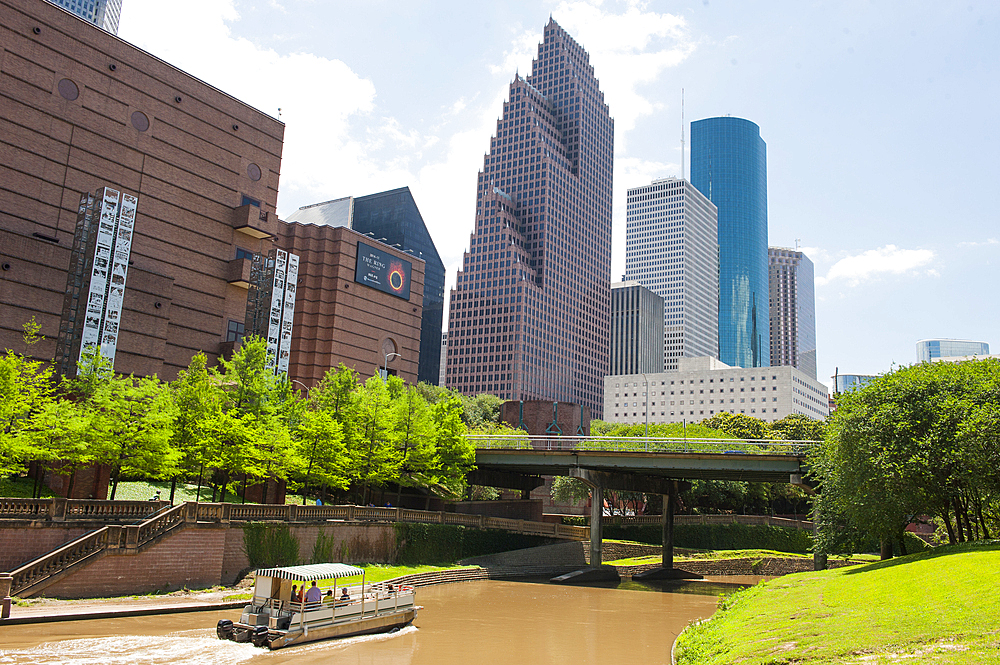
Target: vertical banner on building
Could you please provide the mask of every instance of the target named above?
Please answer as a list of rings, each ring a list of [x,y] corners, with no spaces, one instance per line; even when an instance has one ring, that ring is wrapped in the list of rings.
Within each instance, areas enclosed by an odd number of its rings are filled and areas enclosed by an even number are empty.
[[[267,366],[277,373],[287,373],[289,362],[299,263],[299,257],[282,250],[271,250],[267,257],[255,256],[251,276],[251,283],[248,293],[247,312],[245,320],[245,334],[261,336],[267,343]]]
[[[103,188],[93,195],[85,194],[81,198],[57,346],[56,360],[62,374],[75,374],[76,364],[86,352],[96,349],[114,365],[120,331],[121,316],[137,206],[137,197],[111,188]]]
[[[289,361],[297,284],[298,279],[299,257],[293,254],[289,254],[282,308],[281,324],[277,362],[277,371],[287,373]]]

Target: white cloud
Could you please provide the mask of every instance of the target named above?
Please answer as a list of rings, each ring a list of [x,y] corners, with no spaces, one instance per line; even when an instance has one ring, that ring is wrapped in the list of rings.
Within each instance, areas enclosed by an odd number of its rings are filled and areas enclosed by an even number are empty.
[[[996,238],[990,238],[984,241],[969,241],[959,242],[957,246],[960,247],[971,247],[991,245],[996,245],[1000,243]]]
[[[825,276],[816,278],[817,285],[823,285],[839,280],[845,280],[849,286],[856,286],[862,282],[886,274],[895,274],[900,275],[914,272],[918,268],[931,262],[935,255],[932,250],[922,249],[901,249],[893,245],[887,245],[881,248],[866,251],[860,254],[844,257],[833,264]]]

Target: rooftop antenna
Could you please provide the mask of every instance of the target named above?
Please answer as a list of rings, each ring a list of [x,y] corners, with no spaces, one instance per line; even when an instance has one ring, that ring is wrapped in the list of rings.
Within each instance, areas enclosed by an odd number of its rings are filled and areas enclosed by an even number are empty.
[[[682,87],[681,112],[681,180],[685,180],[685,137],[684,114],[684,90]]]
[[[796,238],[795,241],[795,247],[796,251],[798,251],[800,247],[800,245],[801,239]]]

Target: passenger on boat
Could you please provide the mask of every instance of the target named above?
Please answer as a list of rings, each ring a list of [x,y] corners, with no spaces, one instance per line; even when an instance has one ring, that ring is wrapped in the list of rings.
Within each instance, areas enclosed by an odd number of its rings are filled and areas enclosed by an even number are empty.
[[[347,601],[345,600],[350,600],[350,596],[346,587],[342,588],[342,593],[340,599],[340,600]]]
[[[301,596],[297,589],[297,585],[293,585],[291,591],[290,603],[297,603],[301,602]]]
[[[322,592],[318,587],[316,581],[312,581],[311,586],[305,594],[304,602],[311,603],[320,603],[322,600]]]
[[[334,602],[333,589],[328,590],[323,598],[323,604],[333,604]]]

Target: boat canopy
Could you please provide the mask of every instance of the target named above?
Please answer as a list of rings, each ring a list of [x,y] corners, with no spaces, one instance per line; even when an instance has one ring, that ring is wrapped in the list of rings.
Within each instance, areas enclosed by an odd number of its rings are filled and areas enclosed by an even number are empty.
[[[318,580],[357,576],[364,575],[364,570],[358,567],[340,563],[324,563],[307,565],[260,569],[254,572],[255,577],[266,577],[309,582]]]

